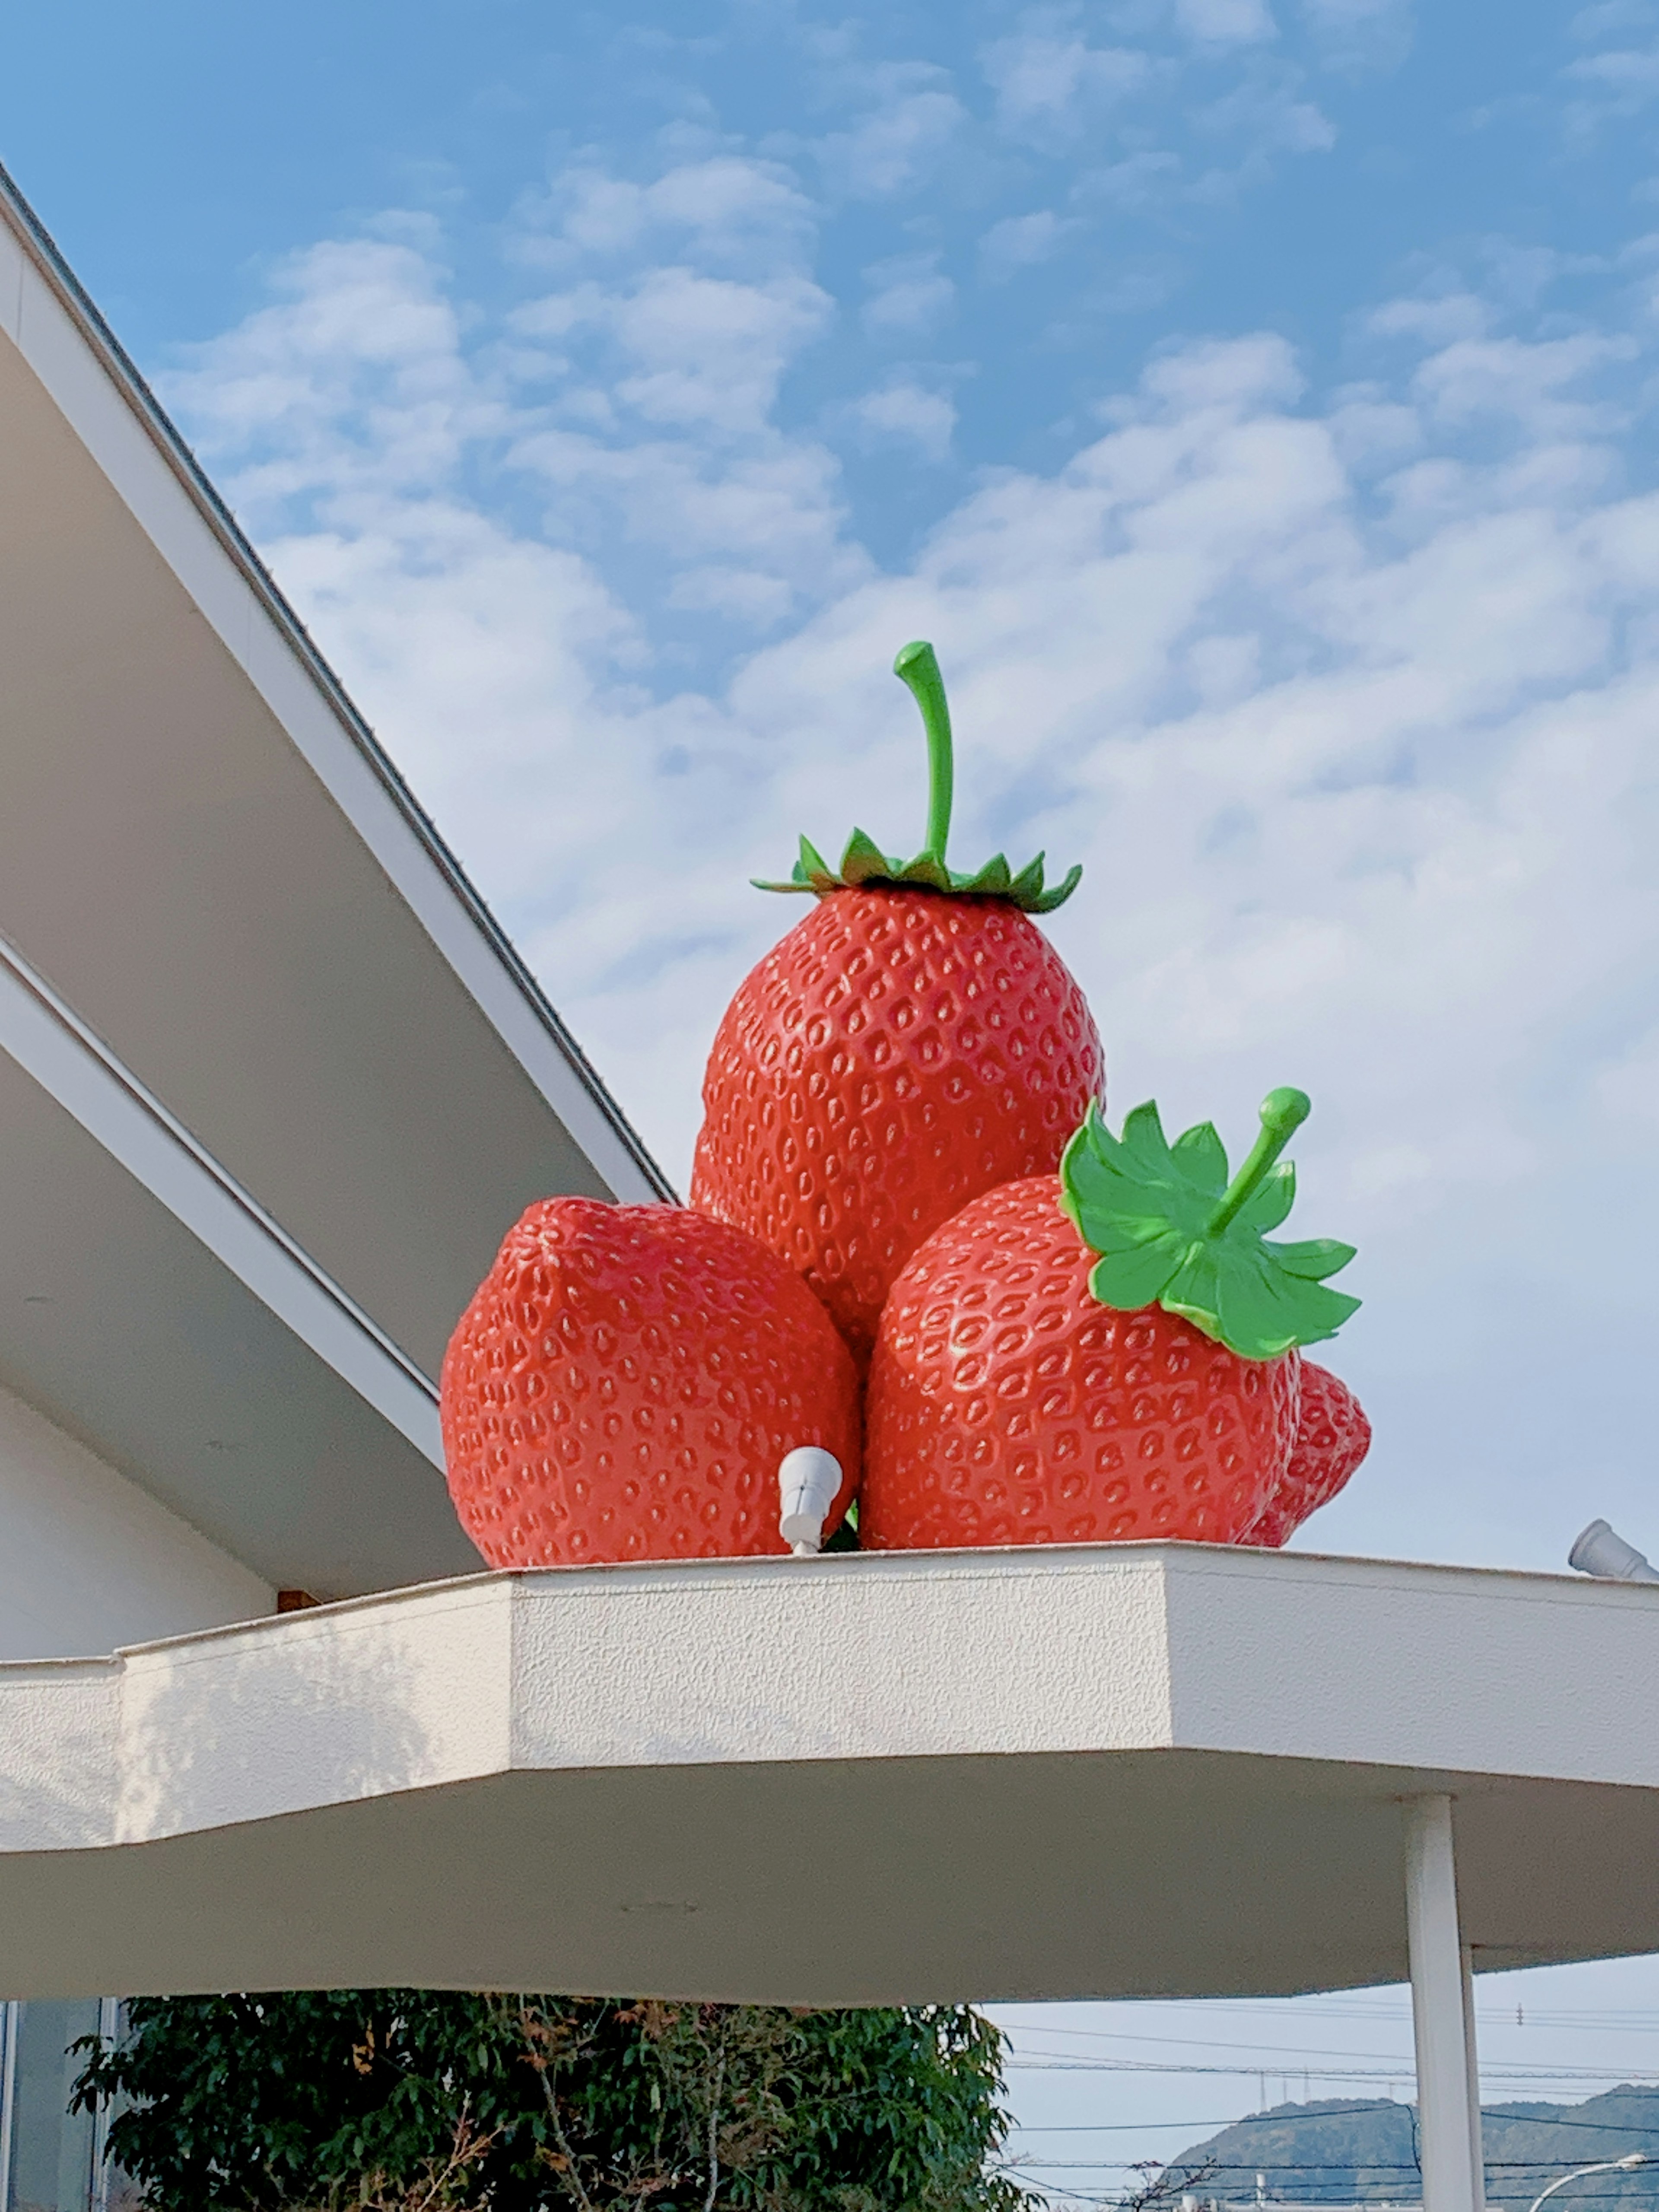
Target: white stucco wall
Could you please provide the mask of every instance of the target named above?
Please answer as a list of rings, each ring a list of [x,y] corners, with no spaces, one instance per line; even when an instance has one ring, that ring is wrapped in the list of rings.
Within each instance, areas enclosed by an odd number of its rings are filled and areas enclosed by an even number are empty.
[[[100,1655],[119,1646],[251,1619],[273,1612],[276,1595],[270,1587],[9,1391],[0,1389],[0,1661]]]

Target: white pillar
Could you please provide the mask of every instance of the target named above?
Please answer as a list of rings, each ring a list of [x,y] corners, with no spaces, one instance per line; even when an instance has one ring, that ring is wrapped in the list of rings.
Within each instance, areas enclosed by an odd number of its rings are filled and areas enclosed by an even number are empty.
[[[1441,1795],[1407,1800],[1404,1808],[1406,1885],[1425,2212],[1480,2212],[1480,2198],[1473,2148],[1471,2067],[1473,2037],[1464,1996],[1465,1964],[1457,1915],[1450,1797]]]
[[[1472,2180],[1476,2212],[1485,2212],[1484,2166],[1484,2147],[1480,2102],[1475,2007],[1472,1964],[1473,1947],[1464,1942],[1461,1947],[1462,1970],[1462,1982],[1465,2029],[1466,2060],[1471,2140]]]

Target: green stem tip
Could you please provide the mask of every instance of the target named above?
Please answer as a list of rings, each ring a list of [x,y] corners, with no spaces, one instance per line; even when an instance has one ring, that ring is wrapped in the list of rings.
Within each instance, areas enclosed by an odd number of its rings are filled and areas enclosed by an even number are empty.
[[[1309,1117],[1312,1104],[1306,1093],[1285,1086],[1270,1092],[1260,1106],[1261,1130],[1251,1151],[1209,1218],[1206,1227],[1210,1234],[1216,1234],[1232,1221],[1263,1182],[1297,1127]]]
[[[929,796],[924,852],[945,864],[953,805],[953,741],[946,693],[933,645],[923,640],[904,645],[894,659],[894,672],[911,691],[921,713],[927,739]]]

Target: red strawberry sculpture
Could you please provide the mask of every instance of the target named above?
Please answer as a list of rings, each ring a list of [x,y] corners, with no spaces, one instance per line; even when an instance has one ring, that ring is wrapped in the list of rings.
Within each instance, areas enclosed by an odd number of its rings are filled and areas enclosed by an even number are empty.
[[[1105,1084],[1099,1041],[1081,990],[1030,916],[1053,911],[1071,894],[1081,871],[1045,890],[1042,855],[1015,874],[1000,854],[971,876],[955,872],[945,861],[953,785],[951,725],[933,648],[918,642],[902,649],[894,666],[920,703],[929,745],[930,801],[925,849],[908,863],[888,856],[855,830],[836,872],[805,838],[791,881],[762,887],[815,894],[817,903],[743,982],[721,1022],[708,1064],[690,1202],[750,1232],[804,1274],[860,1361],[867,1358],[884,1302],[901,1267],[922,1242],[981,1191],[1056,1167],[1068,1135]]]
[[[1357,1400],[1338,1377],[1309,1360],[1301,1368],[1300,1414],[1296,1438],[1285,1473],[1244,1540],[1253,1546],[1279,1548],[1314,1511],[1328,1503],[1342,1489],[1366,1455],[1371,1437],[1370,1425]]]
[[[779,1530],[779,1462],[803,1445],[827,1449],[843,1472],[825,1532],[839,1523],[859,1478],[860,1407],[853,1362],[827,1316],[793,1270],[741,1231],[684,1208],[616,1206],[567,1197],[533,1206],[515,1226],[454,1332],[444,1363],[441,1404],[449,1484],[460,1520],[490,1566],[507,1567],[787,1553]]]
[[[925,1243],[899,1276],[884,1313],[868,1383],[860,1543],[875,1548],[1177,1538],[1238,1543],[1261,1519],[1285,1474],[1298,1431],[1300,1346],[1328,1337],[1358,1303],[1324,1284],[1353,1254],[1334,1242],[1269,1243],[1293,1200],[1294,1170],[1277,1158],[1310,1108],[1300,1091],[1270,1093],[1257,1146],[1231,1183],[1221,1140],[1206,1123],[1168,1143],[1153,1105],[1135,1109],[1115,1140],[1093,1109],[1066,1148],[1060,1175],[1016,1182],[978,1198]]]
[[[744,981],[720,1024],[706,1074],[690,1210],[556,1199],[529,1209],[456,1328],[444,1364],[441,1407],[451,1491],[461,1520],[492,1566],[517,1567],[807,1551],[841,1524],[860,1476],[858,1540],[876,1549],[1177,1538],[1275,1547],[1341,1487],[1364,1455],[1370,1431],[1351,1394],[1299,1350],[1331,1335],[1358,1304],[1324,1283],[1353,1255],[1346,1244],[1268,1241],[1291,1208],[1295,1172],[1279,1158],[1310,1104],[1288,1089],[1263,1102],[1261,1134],[1237,1177],[1210,1124],[1167,1142],[1154,1106],[1138,1107],[1115,1139],[1103,1122],[1101,1046],[1080,990],[1033,921],[1065,901],[1080,872],[1045,890],[1042,856],[1016,874],[1000,855],[969,877],[946,864],[953,777],[950,716],[933,647],[913,643],[894,664],[922,710],[931,776],[927,840],[915,860],[890,859],[856,830],[834,871],[805,839],[788,889],[816,896],[813,909]]]

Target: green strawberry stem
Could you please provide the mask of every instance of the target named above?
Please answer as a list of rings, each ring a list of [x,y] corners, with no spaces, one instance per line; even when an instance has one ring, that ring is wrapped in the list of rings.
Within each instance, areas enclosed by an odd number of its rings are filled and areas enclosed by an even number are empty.
[[[921,710],[927,737],[930,787],[924,852],[943,866],[945,860],[953,804],[953,741],[946,693],[933,645],[918,640],[904,646],[895,658],[894,672],[910,690]]]
[[[1057,884],[1045,884],[1045,856],[1042,854],[1016,872],[1001,853],[968,874],[952,871],[945,860],[952,811],[954,775],[952,731],[943,680],[932,645],[920,640],[903,647],[894,662],[895,672],[915,696],[923,719],[928,748],[929,793],[926,845],[910,860],[886,854],[862,830],[854,829],[846,843],[838,868],[829,864],[807,838],[800,838],[799,856],[787,880],[754,879],[758,888],[778,892],[807,892],[823,897],[842,890],[872,888],[921,889],[956,897],[1004,900],[1027,914],[1048,914],[1065,903],[1080,879],[1081,867],[1074,865]]]
[[[1152,1101],[1132,1109],[1115,1138],[1095,1105],[1066,1147],[1060,1166],[1060,1205],[1097,1258],[1088,1277],[1091,1295],[1104,1307],[1127,1314],[1154,1305],[1188,1322],[1243,1358],[1264,1360],[1330,1337],[1356,1310],[1359,1301],[1327,1283],[1355,1257],[1353,1248],[1328,1237],[1285,1243],[1269,1240],[1292,1208],[1295,1170],[1279,1155],[1310,1110],[1306,1095],[1288,1087],[1268,1094],[1261,1109],[1261,1133],[1238,1176],[1229,1182],[1226,1152],[1212,1124],[1200,1124],[1170,1143]]]
[[[1225,1229],[1238,1214],[1266,1178],[1293,1133],[1309,1116],[1312,1104],[1307,1095],[1293,1088],[1284,1086],[1269,1093],[1260,1106],[1261,1133],[1248,1157],[1206,1224],[1206,1233],[1213,1236]]]

